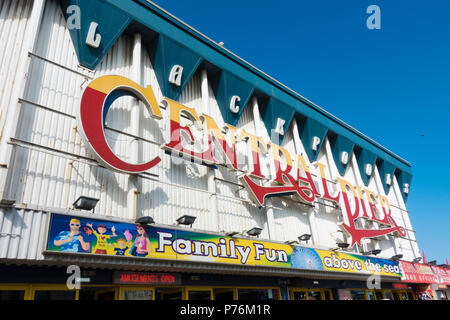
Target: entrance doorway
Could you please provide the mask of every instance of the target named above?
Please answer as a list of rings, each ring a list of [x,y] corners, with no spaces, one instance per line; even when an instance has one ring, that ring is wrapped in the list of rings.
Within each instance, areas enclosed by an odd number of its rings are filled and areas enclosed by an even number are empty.
[[[232,289],[213,289],[213,292],[214,300],[221,301],[228,301],[233,300],[235,299],[234,290]]]
[[[183,288],[156,288],[155,291],[155,300],[170,300],[174,301],[179,300],[183,300]]]
[[[79,300],[101,300],[105,301],[106,300],[115,300],[116,298],[117,290],[116,288],[100,287],[82,287],[79,291],[78,301]]]

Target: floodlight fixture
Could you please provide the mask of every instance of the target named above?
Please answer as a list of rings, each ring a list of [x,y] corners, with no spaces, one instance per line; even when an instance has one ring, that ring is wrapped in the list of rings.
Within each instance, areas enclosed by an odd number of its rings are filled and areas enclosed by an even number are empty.
[[[84,196],[79,196],[75,202],[73,203],[73,207],[80,210],[85,210],[94,212],[95,207],[97,204],[99,200],[100,199]]]

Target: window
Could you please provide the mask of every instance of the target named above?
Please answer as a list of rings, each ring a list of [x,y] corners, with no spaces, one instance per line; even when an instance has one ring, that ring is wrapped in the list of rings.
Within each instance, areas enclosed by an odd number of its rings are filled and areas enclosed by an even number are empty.
[[[309,291],[308,294],[308,300],[322,300],[321,292],[319,291]]]
[[[211,291],[189,291],[188,294],[188,299],[191,300],[211,300]]]
[[[142,301],[147,300],[153,300],[153,291],[151,290],[124,290],[123,293],[123,300],[138,300]]]
[[[238,289],[238,300],[279,300],[278,290],[274,289]]]
[[[294,300],[307,300],[307,296],[305,291],[295,291],[294,293],[293,291],[293,296]]]
[[[365,300],[365,294],[364,290],[360,289],[362,290],[350,290],[350,295],[351,293],[352,300]]]
[[[376,300],[375,293],[372,291],[367,291],[367,299],[370,300]]]
[[[393,297],[391,291],[385,291],[385,298],[389,300],[393,300]]]
[[[381,300],[385,299],[383,297],[383,292],[381,291],[377,291],[375,292],[376,300]]]
[[[60,290],[36,290],[34,296],[34,300],[75,300],[76,291]]]
[[[7,301],[20,300],[24,300],[25,294],[25,290],[0,290],[0,301]]]

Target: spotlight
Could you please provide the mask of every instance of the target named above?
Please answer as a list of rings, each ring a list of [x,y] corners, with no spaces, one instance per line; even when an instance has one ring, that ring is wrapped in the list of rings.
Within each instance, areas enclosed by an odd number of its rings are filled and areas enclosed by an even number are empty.
[[[99,200],[100,199],[84,196],[79,196],[77,200],[73,203],[73,207],[80,210],[85,210],[90,211],[91,209],[94,213],[94,209]]]
[[[304,242],[308,243],[308,241],[311,237],[311,234],[304,234],[298,237],[299,241],[306,241]]]
[[[153,218],[149,216],[142,216],[144,217],[140,217],[135,220],[135,223],[138,224],[144,225],[149,224],[154,224],[155,222]]]
[[[15,200],[11,199],[1,199],[0,202],[0,207],[13,207],[15,203]]]
[[[391,259],[395,261],[401,260],[400,259],[404,256],[402,254],[398,254],[391,257]]]
[[[190,225],[192,228],[192,224],[195,222],[196,218],[195,216],[185,215],[182,216],[176,220],[178,224],[186,225]]]
[[[377,254],[381,253],[382,250],[378,249],[375,249],[367,252],[363,252],[363,255],[379,255]]]
[[[412,260],[413,263],[417,263],[421,261],[422,259],[422,257],[417,257]]]
[[[373,255],[377,255],[380,254],[382,250],[380,249],[375,249],[371,251],[372,256]]]
[[[336,243],[339,248],[341,249],[345,249],[349,247],[349,244],[345,242],[338,242],[340,243]]]
[[[241,234],[237,231],[232,231],[228,232],[225,232],[226,235],[230,237],[233,237],[239,234]]]
[[[257,236],[257,237],[261,234],[262,230],[262,229],[258,227],[255,227],[247,231],[247,234],[251,236]]]

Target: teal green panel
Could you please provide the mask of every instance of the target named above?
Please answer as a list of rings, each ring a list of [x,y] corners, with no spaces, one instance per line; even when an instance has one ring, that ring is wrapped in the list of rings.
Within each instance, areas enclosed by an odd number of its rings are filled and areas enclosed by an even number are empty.
[[[203,59],[197,54],[168,37],[160,34],[156,41],[156,45],[152,47],[153,51],[149,53],[158,82],[164,96],[176,101],[196,71]],[[169,83],[169,77],[171,70],[174,65],[179,65],[183,67],[181,82],[180,86]]]
[[[318,122],[310,118],[306,118],[304,122],[300,125],[299,123],[299,128],[302,128],[300,137],[306,153],[310,162],[316,161],[319,154],[327,133],[329,129],[322,125]],[[317,147],[317,151],[312,149],[314,137],[317,137],[321,140]]]
[[[92,69],[96,67],[128,26],[132,20],[128,15],[118,8],[103,1],[79,0],[61,0],[60,3],[62,11],[66,20],[74,21],[73,19],[74,11],[67,12],[68,7],[74,5],[79,7],[80,19],[80,23],[79,27],[72,27],[73,23],[68,24],[70,34],[80,65]],[[86,43],[86,39],[92,22],[99,23],[95,33],[101,35],[101,40],[98,48],[89,47]]]
[[[341,176],[344,176],[347,168],[351,162],[351,158],[353,150],[355,144],[350,140],[343,136],[337,135],[334,139],[330,139],[331,148],[335,164]],[[346,164],[342,163],[341,158],[343,152],[348,152],[348,160]]]
[[[236,76],[232,73],[224,69],[219,72],[216,78],[212,82],[212,86],[216,99],[224,120],[224,122],[236,126],[243,112],[250,100],[254,91],[254,87],[247,82]],[[233,96],[238,96],[241,100],[236,104],[240,107],[237,113],[232,112],[230,109],[230,103]]]
[[[289,128],[291,122],[294,116],[295,112],[293,108],[277,99],[271,97],[268,102],[267,105],[260,108],[261,115],[271,140],[273,143],[280,144]],[[285,132],[281,135],[278,135],[275,131],[277,126],[278,118],[284,119],[283,132]]]
[[[403,171],[397,170],[396,172],[397,174],[396,175],[398,183],[404,202],[406,203],[407,198],[409,193],[410,193],[410,190],[407,191],[409,192],[405,192],[405,186],[403,185],[407,184],[409,185],[408,188],[408,190],[410,185],[411,187],[412,175],[408,173]]]
[[[368,185],[373,174],[374,168],[375,170],[375,164],[377,157],[375,154],[365,149],[362,149],[361,151],[356,154],[356,157],[361,177],[366,187]],[[371,165],[373,169],[372,171],[372,175],[367,175],[365,169],[367,164]]]
[[[391,163],[385,160],[383,160],[378,162],[378,168],[380,176],[381,181],[386,195],[388,194],[391,186],[392,186],[394,174],[396,167]],[[388,174],[392,175],[391,176],[392,181],[390,185],[386,184],[386,179]]]

